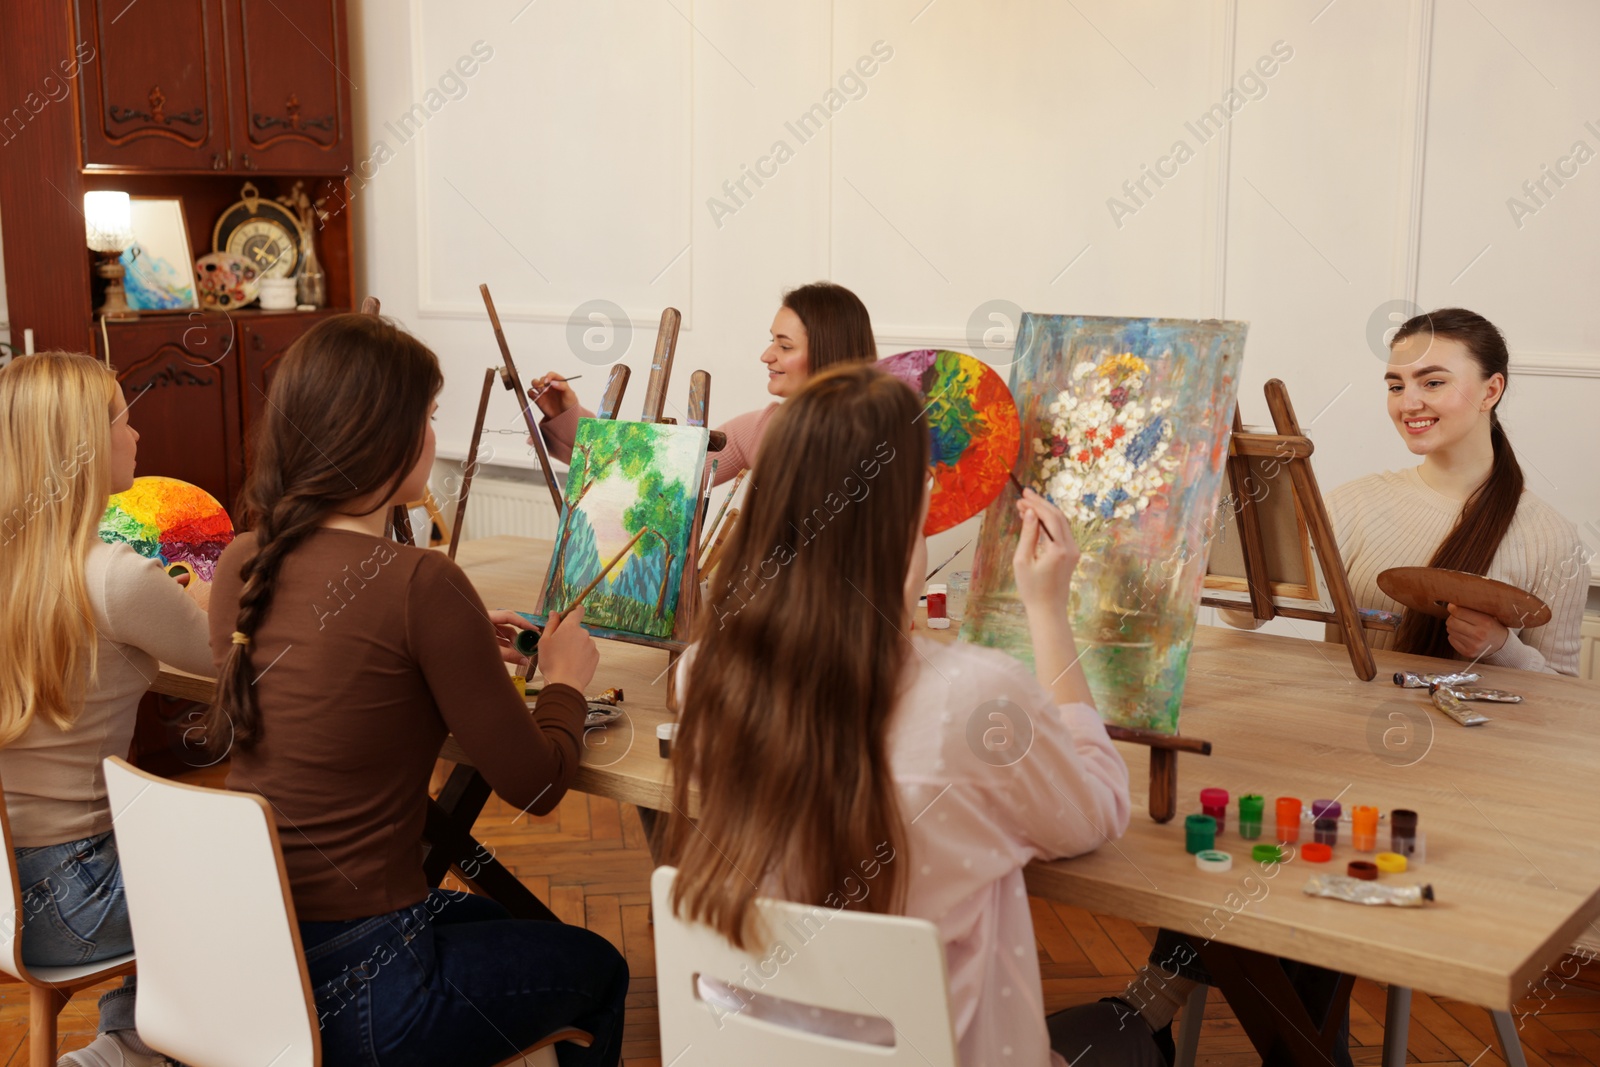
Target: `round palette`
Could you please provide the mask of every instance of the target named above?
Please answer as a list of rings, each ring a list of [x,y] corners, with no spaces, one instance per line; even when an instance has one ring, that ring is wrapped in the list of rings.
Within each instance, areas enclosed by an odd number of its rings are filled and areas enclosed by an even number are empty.
[[[1021,441],[1021,427],[1015,403],[1005,382],[991,367],[970,355],[954,351],[926,349],[900,353],[880,360],[877,365],[917,389],[927,403],[923,416],[932,431],[934,483],[925,533],[929,535],[950,529],[984,510],[1002,491],[1017,460]]]
[[[260,289],[260,276],[257,269],[240,256],[226,252],[214,252],[201,257],[194,262],[200,302],[204,308],[227,310],[242,307],[257,299]]]
[[[1382,591],[1409,609],[1440,618],[1448,618],[1447,605],[1452,603],[1493,616],[1504,626],[1513,629],[1540,627],[1549,622],[1552,615],[1551,609],[1542,599],[1515,586],[1476,574],[1440,568],[1420,567],[1390,568],[1377,574],[1377,583]]]
[[[218,501],[207,492],[191,484],[167,477],[139,477],[128,491],[111,496],[99,530],[101,539],[110,544],[126,544],[145,557],[158,560],[165,566],[187,564],[202,581],[212,581],[218,557],[235,536],[231,520]]]

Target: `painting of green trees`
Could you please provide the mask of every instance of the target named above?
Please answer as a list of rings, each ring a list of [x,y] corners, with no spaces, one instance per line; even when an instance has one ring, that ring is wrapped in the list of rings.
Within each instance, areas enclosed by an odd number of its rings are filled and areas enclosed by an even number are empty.
[[[584,418],[579,422],[565,492],[565,508],[545,589],[545,612],[562,611],[636,535],[643,534],[584,601],[586,624],[643,636],[665,638],[672,637],[694,517],[698,506],[709,437],[704,428]]]

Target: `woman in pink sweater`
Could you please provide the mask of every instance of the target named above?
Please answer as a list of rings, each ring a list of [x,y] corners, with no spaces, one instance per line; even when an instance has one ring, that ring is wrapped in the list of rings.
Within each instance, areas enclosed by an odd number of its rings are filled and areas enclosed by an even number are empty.
[[[767,441],[773,461],[757,460],[743,519],[731,537],[681,682],[683,714],[672,757],[676,804],[664,827],[664,860],[679,866],[674,909],[759,955],[772,945],[748,922],[756,893],[814,905],[908,915],[933,921],[944,942],[952,1013],[963,1064],[1060,1065],[1051,1050],[1023,869],[1032,860],[1079,855],[1123,834],[1129,818],[1128,770],[1105,732],[1078,662],[1065,605],[1078,553],[1063,514],[1031,491],[1019,505],[1024,523],[1013,566],[1032,632],[1034,672],[998,650],[912,637],[912,621],[928,561],[922,530],[928,508],[929,435],[914,391],[871,366],[845,366],[818,375],[773,417]],[[755,984],[701,992],[725,1009],[873,1045],[895,1040],[865,1001],[859,1014],[787,1013]],[[698,785],[699,816],[688,821],[692,785]]]
[[[876,349],[869,314],[859,298],[846,287],[820,281],[788,291],[771,325],[771,342],[760,358],[768,374],[767,391],[779,399],[795,396],[810,375],[836,364],[876,360]],[[595,414],[581,405],[575,393],[555,371],[535,379],[529,392],[545,416],[540,425],[553,458],[569,462],[578,419]],[[759,410],[738,415],[718,427],[728,438],[724,449],[711,455],[718,463],[713,484],[725,483],[753,465],[767,425],[779,405],[774,402]]]

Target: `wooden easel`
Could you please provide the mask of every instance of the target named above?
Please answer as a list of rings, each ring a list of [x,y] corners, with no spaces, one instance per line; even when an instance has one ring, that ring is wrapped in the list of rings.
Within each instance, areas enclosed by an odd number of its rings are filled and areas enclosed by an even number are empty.
[[[567,505],[555,478],[538,424],[518,375],[486,283],[480,287],[502,357],[502,367],[486,369],[450,545],[452,558],[459,541],[472,477],[495,377],[518,394],[520,408],[559,515],[563,515]],[[686,554],[672,637],[657,638],[598,628],[588,628],[595,637],[667,649],[670,664],[687,645],[698,603],[698,560],[704,510],[697,502]],[[676,420],[662,417],[676,349],[682,314],[670,306],[662,312],[645,400],[639,422],[673,424]],[[596,418],[615,420],[631,375],[630,368],[620,363],[612,366]],[[711,384],[709,373],[701,369],[691,375],[687,425],[706,428]],[[727,445],[725,432],[709,431],[708,451],[720,451]],[[707,465],[697,501],[706,494],[711,470]],[[561,549],[558,545],[550,567],[556,567]]]
[[[1281,616],[1337,625],[1358,678],[1369,682],[1376,674],[1376,666],[1363,628],[1392,629],[1388,623],[1363,619],[1356,604],[1326,507],[1309,461],[1314,445],[1302,432],[1283,381],[1274,378],[1265,384],[1265,394],[1277,433],[1273,435],[1244,433],[1238,405],[1234,410],[1228,462],[1228,474],[1240,536],[1252,615],[1263,622]],[[1313,546],[1334,610],[1320,611],[1278,604],[1273,597],[1269,573],[1269,558],[1256,500],[1250,489],[1254,478],[1249,467],[1249,457],[1272,458],[1282,461],[1290,476],[1297,506],[1309,531]],[[1238,610],[1238,603],[1204,595],[1202,605]]]

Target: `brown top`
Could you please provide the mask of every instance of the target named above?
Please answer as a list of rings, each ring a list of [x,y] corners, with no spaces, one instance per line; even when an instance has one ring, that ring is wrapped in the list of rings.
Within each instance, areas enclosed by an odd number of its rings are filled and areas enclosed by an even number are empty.
[[[313,534],[282,563],[270,607],[250,646],[262,727],[261,740],[251,751],[232,751],[228,787],[263,795],[274,808],[298,918],[303,921],[334,921],[378,915],[420,902],[428,891],[421,864],[428,781],[442,742],[451,733],[502,799],[540,815],[556,807],[578,768],[585,704],[581,693],[567,686],[546,686],[532,716],[510,683],[482,602],[465,574],[445,555],[350,531],[322,529]],[[255,550],[255,537],[245,532],[224,552],[218,564],[210,607],[212,653],[219,665],[229,650],[237,616],[241,565]]]

